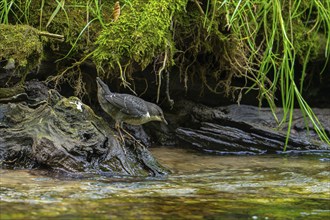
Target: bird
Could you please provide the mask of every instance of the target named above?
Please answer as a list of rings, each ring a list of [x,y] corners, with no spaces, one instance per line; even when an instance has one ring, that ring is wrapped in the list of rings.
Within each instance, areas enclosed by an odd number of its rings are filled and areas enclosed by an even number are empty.
[[[153,103],[144,100],[136,96],[128,94],[119,93],[115,93],[111,92],[107,84],[106,84],[98,77],[96,78],[97,86],[97,97],[101,108],[115,120],[115,127],[119,132],[123,122],[128,124],[135,125],[141,125],[147,123],[151,121],[159,121],[168,124],[165,119],[164,114],[161,108],[157,105]],[[121,138],[122,136],[120,132]]]

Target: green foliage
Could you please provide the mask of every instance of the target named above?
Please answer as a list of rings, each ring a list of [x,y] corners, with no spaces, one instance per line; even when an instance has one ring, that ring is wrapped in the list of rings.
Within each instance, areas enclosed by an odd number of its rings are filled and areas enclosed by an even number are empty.
[[[10,1],[4,0],[0,2],[0,23],[3,24],[8,24],[8,14],[9,14],[11,9],[14,2],[15,1]]]
[[[244,59],[244,49],[238,40],[229,36],[223,31],[224,25],[221,18],[223,11],[212,10],[214,14],[207,17],[209,13],[201,12],[202,8],[200,8],[194,4],[188,4],[187,9],[188,13],[177,18],[175,22],[175,33],[174,37],[177,50],[178,51],[175,58],[175,63],[179,66],[181,78],[184,83],[184,88],[188,91],[189,83],[195,80],[201,80],[203,84],[201,94],[205,87],[212,92],[217,93],[225,93],[228,95],[235,92],[235,88],[231,85],[231,81],[234,76],[241,77],[236,74],[241,67],[246,65]]]
[[[276,91],[280,89],[282,105],[284,109],[284,117],[279,120],[280,125],[288,122],[288,135],[289,137],[295,103],[296,101],[307,119],[312,122],[315,130],[319,135],[322,140],[329,144],[330,142],[324,129],[311,109],[302,96],[304,78],[307,73],[307,65],[312,61],[318,58],[323,57],[328,62],[330,54],[330,3],[327,1],[306,1],[302,0],[296,1],[266,1],[263,0],[259,1],[209,1],[210,8],[217,8],[217,11],[213,11],[211,20],[208,24],[208,31],[213,32],[212,23],[221,18],[216,12],[224,11],[226,19],[226,26],[230,33],[230,38],[237,39],[244,47],[245,54],[241,54],[246,57],[248,61],[240,73],[255,83],[249,90],[256,88],[260,91],[260,100],[266,98],[273,111],[276,120]],[[295,68],[298,61],[304,68],[300,78],[300,86],[297,85],[297,78]]]
[[[111,21],[111,16],[112,4],[97,0],[90,0],[86,1],[80,0],[57,0],[53,1],[37,0],[33,1],[29,0],[5,0],[0,2],[0,23],[10,24],[27,24],[34,27],[38,27],[40,31],[47,31],[51,33],[65,35],[65,43],[58,44],[57,42],[48,42],[50,47],[53,49],[61,50],[61,52],[70,52],[71,55],[78,56],[84,55],[81,51],[86,51],[86,54],[91,51],[91,48],[87,47],[90,43],[95,41],[99,30],[100,30],[104,21],[103,20]],[[63,58],[63,53],[58,56]],[[80,43],[76,43],[79,39]]]
[[[78,97],[86,93],[85,86],[82,80],[82,73],[78,65],[73,65],[73,68],[67,68],[74,62],[87,56],[93,49],[93,43],[98,35],[99,31],[103,26],[105,21],[111,22],[111,14],[114,1],[109,1],[89,0],[85,1],[81,0],[57,0],[53,1],[37,0],[6,0],[0,2],[0,22],[8,24],[27,24],[33,27],[38,27],[40,31],[44,31],[56,34],[64,35],[65,39],[64,42],[54,41],[42,37],[44,49],[44,59],[57,60],[59,75],[49,78],[49,81],[54,81],[56,85],[67,82],[75,89],[75,93]]]
[[[172,35],[172,24],[173,16],[184,11],[187,0],[171,0],[141,1],[132,1],[125,5],[125,8],[117,21],[108,24],[106,28],[104,28],[96,42],[97,47],[93,55],[95,61],[99,67],[107,66],[112,73],[121,68],[121,66],[125,66],[124,72],[121,73],[122,79],[125,80],[125,75],[137,70],[132,67],[137,63],[142,70],[156,59],[159,58],[169,66],[173,64],[172,61],[174,45]],[[161,59],[167,51],[170,55],[168,60]]]

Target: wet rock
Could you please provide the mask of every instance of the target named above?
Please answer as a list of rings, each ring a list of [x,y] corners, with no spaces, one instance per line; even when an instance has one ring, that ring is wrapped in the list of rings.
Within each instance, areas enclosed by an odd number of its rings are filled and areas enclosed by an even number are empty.
[[[182,143],[207,152],[211,152],[219,154],[254,154],[275,153],[284,149],[286,137],[286,125],[279,128],[269,108],[261,108],[245,105],[232,105],[224,107],[212,108],[198,104],[186,103],[185,106],[190,106],[185,109],[190,117],[190,124],[185,123],[181,123],[176,130],[176,135]],[[306,129],[304,119],[300,111],[295,109],[292,130],[286,150],[319,150],[330,149],[329,145],[320,141],[311,124],[308,125],[309,131]],[[314,111],[323,125],[328,135],[330,134],[330,109],[315,109]],[[280,108],[276,114],[278,118],[282,118],[282,111]]]
[[[37,104],[45,100],[47,100],[48,96],[48,88],[44,82],[41,82],[37,80],[30,80],[32,81],[27,81],[25,84],[25,90],[27,94],[29,101],[30,106],[34,105],[32,104]]]
[[[36,107],[46,101],[48,97],[48,88],[44,82],[41,82],[35,79],[30,81],[26,81],[25,84],[18,83],[14,86],[5,88],[0,88],[0,103],[16,103],[23,102],[30,106],[31,107],[35,106]]]
[[[158,122],[151,122],[144,125],[143,126],[146,132],[146,135],[148,135],[151,143],[155,143],[158,145],[167,146],[175,145],[176,143],[175,139],[172,137],[175,137],[175,133],[172,129],[172,125],[165,125],[164,123]],[[170,118],[166,116],[166,112],[165,115],[166,120],[168,118]],[[152,147],[152,146],[150,143],[150,147]]]
[[[44,168],[54,171],[59,171],[67,173],[75,173],[79,172],[88,173],[99,173],[109,175],[142,175],[140,176],[152,175],[152,176],[165,174],[166,172],[150,154],[148,150],[141,144],[135,144],[129,140],[124,145],[109,126],[102,118],[98,117],[90,107],[82,103],[78,98],[74,97],[67,98],[63,97],[55,90],[49,90],[47,100],[42,100],[45,94],[41,91],[33,93],[27,89],[27,98],[26,102],[11,103],[0,103],[0,163],[2,167],[11,168]],[[26,87],[31,89],[39,87],[45,88],[40,84],[34,84]],[[32,107],[28,105],[36,102],[40,104]]]

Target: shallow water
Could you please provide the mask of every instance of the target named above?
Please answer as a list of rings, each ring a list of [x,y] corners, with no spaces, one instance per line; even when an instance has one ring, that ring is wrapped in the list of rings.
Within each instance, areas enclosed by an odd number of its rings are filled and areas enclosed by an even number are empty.
[[[118,178],[96,177],[85,179],[59,179],[43,176],[35,172],[20,170],[0,170],[0,219],[148,219],[302,219],[330,219],[330,154],[293,156],[285,155],[259,156],[218,156],[201,154],[184,149],[168,148],[152,148],[152,153],[161,163],[173,172],[165,178]]]

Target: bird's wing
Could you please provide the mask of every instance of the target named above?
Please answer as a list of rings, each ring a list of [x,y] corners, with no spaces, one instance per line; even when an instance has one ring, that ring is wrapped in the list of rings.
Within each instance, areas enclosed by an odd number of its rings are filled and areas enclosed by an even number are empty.
[[[134,116],[140,116],[148,113],[148,110],[144,100],[135,96],[134,96],[127,94],[119,94],[113,93],[110,95],[106,95],[105,97],[108,102],[117,108],[122,112],[129,115]]]

